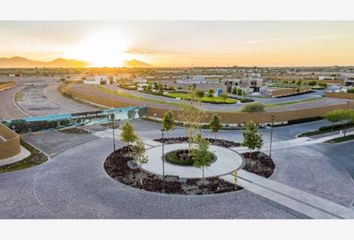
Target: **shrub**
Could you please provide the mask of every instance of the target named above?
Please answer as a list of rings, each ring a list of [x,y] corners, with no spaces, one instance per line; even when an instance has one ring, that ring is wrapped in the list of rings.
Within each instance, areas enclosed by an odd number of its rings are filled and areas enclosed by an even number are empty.
[[[349,88],[348,90],[347,88],[347,93],[354,93],[354,88]]]
[[[249,103],[244,106],[241,110],[243,112],[264,112],[265,110],[265,105],[259,102],[251,102],[253,103]]]

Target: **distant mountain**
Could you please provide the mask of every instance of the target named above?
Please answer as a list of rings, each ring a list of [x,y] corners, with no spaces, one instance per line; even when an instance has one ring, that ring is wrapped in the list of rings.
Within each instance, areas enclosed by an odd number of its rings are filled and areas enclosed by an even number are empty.
[[[86,67],[89,65],[84,61],[69,59],[59,58],[52,61],[38,61],[25,58],[21,57],[13,57],[9,58],[0,58],[0,68],[32,68],[37,67],[58,68],[77,68]]]
[[[149,64],[142,61],[136,60],[137,59],[132,59],[124,62],[125,67],[139,67],[137,68],[142,67],[151,67],[153,66]]]

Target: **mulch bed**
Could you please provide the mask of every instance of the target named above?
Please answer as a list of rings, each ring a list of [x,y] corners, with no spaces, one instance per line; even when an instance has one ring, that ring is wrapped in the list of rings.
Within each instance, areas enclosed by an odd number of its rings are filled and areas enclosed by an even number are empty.
[[[275,166],[275,165],[273,161],[269,156],[264,153],[260,152],[253,152],[251,153],[243,153],[242,155],[245,159],[245,163],[246,163],[243,169],[247,171],[267,178],[271,176],[273,173]]]
[[[109,175],[116,180],[122,183],[136,188],[143,189],[147,191],[173,194],[190,195],[195,195],[212,194],[235,191],[243,188],[216,177],[212,178],[205,178],[202,182],[202,179],[189,179],[185,180],[181,179],[177,181],[163,181],[159,176],[145,172],[139,168],[132,169],[128,166],[128,162],[132,160],[132,157],[128,156],[128,152],[134,151],[133,146],[126,146],[117,150],[108,156],[104,164],[104,168]]]
[[[234,147],[238,147],[242,145],[239,143],[227,140],[210,138],[206,138],[206,140],[208,140],[210,144],[222,147],[229,148]],[[163,138],[156,139],[153,141],[162,142],[160,143],[164,142],[166,144],[171,144],[188,142],[188,137],[176,137],[174,138],[167,138],[161,139]]]
[[[69,134],[92,134],[88,131],[80,128],[69,128],[65,129],[61,129],[57,131],[59,132]]]

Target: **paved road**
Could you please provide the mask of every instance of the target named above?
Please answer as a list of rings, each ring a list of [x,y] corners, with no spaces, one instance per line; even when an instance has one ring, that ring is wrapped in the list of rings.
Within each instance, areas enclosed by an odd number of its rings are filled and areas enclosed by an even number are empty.
[[[54,82],[49,85],[45,84],[40,85],[28,86],[21,90],[22,97],[17,103],[23,110],[32,116],[41,116],[45,115],[58,114],[78,112],[93,111],[98,109],[97,108],[80,103],[74,101],[66,98],[60,95],[57,88],[59,84]]]
[[[306,218],[306,217],[282,206],[244,190],[236,192],[209,196],[185,196],[158,194],[139,190],[123,185],[112,179],[106,174],[103,168],[103,162],[105,158],[111,151],[111,140],[104,138],[87,142],[57,155],[48,162],[36,168],[10,173],[0,174],[0,218]],[[99,151],[92,151],[92,149],[99,149]]]
[[[267,111],[272,111],[277,112],[284,111],[293,110],[323,106],[342,104],[347,101],[342,99],[324,98],[320,98],[323,93],[320,91],[317,92],[295,96],[284,98],[275,98],[271,99],[259,98],[253,98],[257,101],[267,104],[282,103],[309,99],[318,97],[319,99],[314,101],[282,106],[272,107],[267,108]],[[158,96],[130,90],[123,89],[112,85],[102,86],[105,88],[126,93],[145,98],[174,103],[180,103],[183,101],[174,98],[170,98],[162,96]],[[202,109],[210,111],[237,111],[241,109],[246,103],[228,104],[214,104],[202,103]],[[138,105],[147,104],[148,106],[152,106],[166,108],[166,105],[140,101],[138,100],[134,100],[134,103]],[[76,88],[84,88],[84,86],[77,85]],[[96,92],[101,90],[97,89],[91,90]],[[124,101],[124,97],[119,100]],[[129,99],[128,101],[133,101]]]
[[[13,97],[16,92],[24,88],[24,86],[16,86],[16,87],[2,91],[0,93],[0,120],[16,119],[19,118],[26,117],[26,115],[17,108],[13,101]]]

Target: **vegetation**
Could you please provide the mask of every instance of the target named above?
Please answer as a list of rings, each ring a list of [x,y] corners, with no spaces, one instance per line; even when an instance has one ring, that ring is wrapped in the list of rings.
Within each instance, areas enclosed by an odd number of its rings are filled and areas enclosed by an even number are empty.
[[[195,91],[192,91],[190,100],[186,100],[182,103],[181,112],[179,115],[179,119],[186,127],[186,135],[188,136],[189,150],[191,150],[191,144],[196,133],[199,132],[200,134],[202,120],[205,118],[205,113],[202,109],[201,107],[201,103],[200,99],[196,96]]]
[[[259,151],[263,145],[263,142],[262,135],[259,130],[256,124],[252,121],[251,121],[247,123],[245,128],[243,131],[243,136],[244,138],[243,145],[247,147],[250,151],[251,152],[256,149]]]
[[[9,172],[28,168],[41,164],[47,161],[48,157],[44,154],[29,144],[21,140],[21,145],[27,149],[31,154],[26,158],[18,162],[2,166],[0,166],[0,173]]]
[[[138,140],[139,139],[134,129],[133,125],[129,122],[125,122],[122,127],[122,131],[120,137],[121,141],[126,142],[128,144],[130,144]]]
[[[263,103],[257,102],[251,102],[253,103],[249,103],[244,106],[241,110],[243,112],[264,112],[265,110],[265,105]]]
[[[347,91],[347,93],[354,93],[354,88],[348,88]]]
[[[209,89],[208,94],[209,99],[210,98],[214,97],[215,91],[214,89]]]
[[[326,143],[339,143],[349,141],[354,140],[354,135],[346,135],[348,136],[344,136],[336,138],[326,141]]]
[[[233,104],[237,102],[237,100],[232,98],[229,98],[228,95],[226,99],[224,94],[224,96],[221,95],[216,97],[212,96],[210,98],[210,94],[208,94],[208,96],[199,97],[197,94],[197,96],[200,98],[201,102],[218,104],[222,103]],[[179,98],[184,100],[188,100],[191,99],[191,93],[172,92],[167,94],[164,96],[175,98]]]
[[[209,146],[209,142],[205,139],[203,138],[201,134],[199,134],[194,138],[194,142],[197,144],[197,148],[193,148],[192,153],[194,161],[193,164],[194,167],[203,169],[202,170],[202,177],[204,180],[204,170],[205,168],[210,166],[214,158],[213,154],[208,151]]]
[[[175,125],[174,116],[173,118],[173,113],[170,111],[166,112],[165,112],[162,120],[163,128],[164,130],[169,131],[174,129]]]
[[[345,124],[337,124],[335,125],[327,126],[323,126],[321,127],[317,130],[303,133],[299,135],[299,137],[303,137],[307,136],[307,137],[311,136],[318,135],[335,131],[343,130],[345,128]],[[354,123],[348,123],[347,126],[349,128],[354,127]]]
[[[217,132],[222,128],[222,125],[220,117],[216,114],[214,114],[211,119],[210,124],[209,122],[209,126],[212,132],[215,133],[215,140],[217,136]]]
[[[148,158],[145,153],[146,153],[145,145],[144,144],[140,138],[138,138],[135,143],[134,147],[133,156],[134,161],[141,166],[146,163],[148,162]]]

